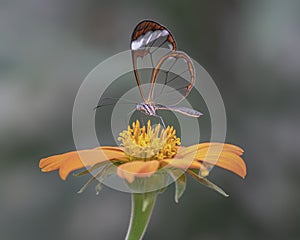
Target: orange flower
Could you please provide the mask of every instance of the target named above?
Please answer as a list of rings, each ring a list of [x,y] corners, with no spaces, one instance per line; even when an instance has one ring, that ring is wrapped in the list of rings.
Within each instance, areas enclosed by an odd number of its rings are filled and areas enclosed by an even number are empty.
[[[217,166],[230,171],[244,178],[246,174],[246,165],[241,157],[243,150],[235,145],[219,143],[202,143],[186,147],[180,147],[180,139],[176,137],[176,130],[169,126],[165,129],[161,129],[160,125],[152,128],[149,120],[147,126],[141,127],[138,121],[127,127],[128,129],[120,133],[119,141],[121,141],[121,147],[113,147],[105,146],[87,150],[75,151],[49,157],[40,160],[39,166],[43,172],[50,172],[58,169],[60,177],[65,180],[70,172],[86,167],[91,168],[81,173],[83,174],[98,167],[113,163],[117,168],[116,172],[118,176],[124,179],[129,183],[133,183],[136,178],[146,178],[151,176],[161,169],[181,169],[204,184],[215,189],[205,177],[209,174],[209,171],[212,166]]]

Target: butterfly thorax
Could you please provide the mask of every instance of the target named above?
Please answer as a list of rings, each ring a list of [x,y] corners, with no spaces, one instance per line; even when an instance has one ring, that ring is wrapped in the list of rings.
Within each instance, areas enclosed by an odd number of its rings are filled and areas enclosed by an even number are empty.
[[[136,105],[136,110],[141,111],[143,111],[146,115],[150,115],[151,116],[156,115],[156,108],[154,104],[150,103],[141,103]]]

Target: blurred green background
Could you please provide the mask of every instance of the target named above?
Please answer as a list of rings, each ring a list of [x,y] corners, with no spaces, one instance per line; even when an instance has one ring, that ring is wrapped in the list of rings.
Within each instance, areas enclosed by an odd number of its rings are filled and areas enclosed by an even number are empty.
[[[159,196],[145,239],[205,239],[209,240],[230,239],[300,239],[300,227],[299,157],[300,129],[299,125],[300,81],[300,1],[263,0],[245,1],[232,0],[222,1],[213,0],[197,1],[143,1],[50,0],[0,0],[0,136],[1,166],[0,185],[0,239],[6,240],[27,239],[60,240],[71,239],[100,240],[123,239],[127,229],[130,212],[130,195],[105,188],[98,197],[92,187],[79,196],[76,192],[88,178],[69,178],[65,183],[58,178],[57,172],[45,174],[40,172],[38,164],[40,158],[74,149],[72,134],[72,107],[77,91],[86,75],[102,60],[128,48],[131,33],[136,23],[143,19],[153,19],[168,27],[174,35],[180,49],[185,51],[208,71],[219,88],[227,110],[228,124],[227,142],[242,146],[245,150],[245,159],[248,169],[248,174],[245,180],[220,169],[213,169],[210,179],[222,187],[231,195],[227,199],[189,179],[187,189],[179,204],[173,201],[174,187],[170,187],[164,194]]]

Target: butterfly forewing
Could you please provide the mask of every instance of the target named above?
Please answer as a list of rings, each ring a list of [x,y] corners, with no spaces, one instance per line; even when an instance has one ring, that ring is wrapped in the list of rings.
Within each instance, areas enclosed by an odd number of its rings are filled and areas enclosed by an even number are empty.
[[[149,95],[150,87],[153,71],[155,67],[164,56],[171,52],[176,50],[176,43],[172,35],[167,28],[153,21],[146,20],[139,23],[135,28],[132,35],[131,42],[131,47],[133,63],[135,77],[141,93],[143,100],[146,101]]]

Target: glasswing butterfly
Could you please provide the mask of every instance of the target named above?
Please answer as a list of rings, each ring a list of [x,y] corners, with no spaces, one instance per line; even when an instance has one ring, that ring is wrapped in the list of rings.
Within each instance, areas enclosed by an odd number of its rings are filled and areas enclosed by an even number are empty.
[[[135,77],[143,102],[136,105],[136,110],[141,111],[147,115],[159,117],[164,126],[163,118],[156,114],[156,110],[168,110],[181,113],[191,117],[199,117],[203,114],[190,108],[175,106],[180,102],[189,94],[194,84],[195,78],[195,71],[192,61],[186,53],[176,50],[177,46],[174,38],[167,28],[156,22],[149,20],[142,20],[135,28],[132,34],[130,47],[132,52],[132,57]],[[141,81],[143,78],[140,73],[143,69],[146,69],[150,68],[150,75],[146,73],[144,77],[146,83]],[[160,98],[164,98],[164,103],[168,101],[168,104],[160,104]],[[141,67],[138,67],[139,59],[141,62]]]
[[[181,51],[177,51],[177,46],[174,38],[169,30],[160,24],[151,20],[143,20],[135,27],[131,37],[130,49],[131,49],[134,73],[141,97],[143,102],[136,105],[136,110],[150,116],[158,117],[165,128],[165,124],[161,116],[156,113],[157,110],[167,110],[177,112],[192,117],[198,118],[203,114],[191,108],[177,106],[178,103],[188,96],[194,84],[195,78],[195,71],[192,61],[188,55]]]

